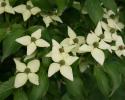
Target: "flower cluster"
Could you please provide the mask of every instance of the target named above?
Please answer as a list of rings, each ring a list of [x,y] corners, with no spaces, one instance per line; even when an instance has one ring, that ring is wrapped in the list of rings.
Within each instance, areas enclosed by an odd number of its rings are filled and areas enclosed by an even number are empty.
[[[92,32],[92,30],[88,33],[87,37],[81,36],[77,36],[77,34],[69,25],[67,28],[68,32],[68,37],[67,37],[59,43],[54,39],[52,39],[52,50],[45,56],[51,58],[53,62],[49,65],[48,73],[48,77],[50,77],[56,73],[59,72],[64,77],[72,81],[73,81],[73,77],[72,64],[76,62],[79,58],[80,53],[81,54],[88,53],[88,51],[91,55],[95,60],[95,61],[101,65],[103,65],[105,61],[105,50],[109,51],[111,53],[115,52],[115,53],[118,57],[125,56],[125,45],[123,41],[122,36],[118,33],[121,32],[124,27],[124,24],[119,21],[119,17],[115,15],[115,13],[114,12],[110,10],[104,9],[104,12],[103,19],[99,21],[96,27]],[[26,35],[16,39],[15,41],[20,44],[26,47],[27,49],[26,55],[28,56],[22,61],[19,59],[15,58],[14,61],[16,65],[16,70],[17,70],[14,84],[15,88],[18,88],[24,85],[28,80],[32,83],[36,85],[39,85],[39,78],[37,74],[35,74],[39,71],[40,65],[40,60],[36,59],[37,58],[30,60],[27,64],[25,60],[28,59],[36,57],[33,55],[36,51],[38,48],[45,47],[50,47],[50,42],[49,44],[46,40],[42,39],[42,29],[38,29],[30,35]],[[43,15],[40,8],[33,5],[31,1],[27,1],[27,3],[26,4],[22,4],[15,7],[13,7],[10,5],[8,0],[0,0],[0,14],[2,14],[5,12],[12,14],[18,13],[22,14],[24,22],[25,21],[26,21],[33,15],[39,14],[42,17],[46,27],[49,27],[50,23],[54,22],[54,21],[58,22],[63,23],[59,16],[55,15]]]
[[[32,15],[36,15],[39,14],[42,18],[43,16],[43,20],[47,28],[50,24],[50,23],[56,21],[62,23],[62,21],[58,15],[54,14],[55,15],[49,15],[51,16],[42,14],[41,9],[38,7],[34,6],[30,0],[29,1],[28,0],[26,4],[22,4],[15,7],[12,7],[9,2],[9,0],[0,0],[0,14],[3,14],[4,12],[12,14],[15,14],[15,12],[18,13],[22,14],[24,22],[25,21],[27,21]]]

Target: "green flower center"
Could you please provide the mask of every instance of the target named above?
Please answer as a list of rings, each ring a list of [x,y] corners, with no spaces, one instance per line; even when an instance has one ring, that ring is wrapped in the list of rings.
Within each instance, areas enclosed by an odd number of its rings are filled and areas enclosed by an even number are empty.
[[[125,49],[125,47],[121,45],[121,46],[118,47],[119,50],[121,50]]]
[[[104,34],[101,34],[100,37],[102,39],[104,39]]]
[[[3,7],[7,6],[6,5],[6,2],[2,2],[1,5]]]
[[[64,51],[64,49],[63,48],[59,48],[60,53],[63,53]]]
[[[115,29],[113,28],[111,29],[110,30],[111,33],[115,33]]]
[[[32,37],[31,40],[33,42],[37,41],[36,40],[36,38]]]
[[[65,65],[65,61],[63,60],[62,60],[58,63],[61,65]]]
[[[94,45],[93,46],[96,48],[100,45],[98,44],[100,43],[96,42],[92,44]]]
[[[24,72],[28,74],[29,72],[30,74],[30,69],[28,68],[26,68]]]
[[[109,16],[113,19],[115,18],[115,15],[113,15]]]
[[[73,39],[74,43],[78,43],[79,42],[78,38],[74,38],[76,39]]]
[[[32,7],[29,5],[28,5],[25,7],[29,10],[31,10]]]

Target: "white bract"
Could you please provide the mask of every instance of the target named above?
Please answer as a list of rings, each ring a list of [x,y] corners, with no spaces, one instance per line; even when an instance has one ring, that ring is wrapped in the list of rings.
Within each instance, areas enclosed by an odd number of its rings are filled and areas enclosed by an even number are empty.
[[[21,13],[25,22],[26,21],[32,16],[30,15],[35,15],[39,13],[40,11],[41,13],[41,9],[37,7],[34,7],[31,1],[27,1],[27,4],[26,5],[22,4],[15,7],[14,6],[14,10],[18,13]]]
[[[120,18],[116,17],[113,19],[109,18],[111,19],[107,19],[108,25],[110,27],[116,30],[122,31],[121,30],[124,28],[124,24],[120,22],[119,23],[119,19]]]
[[[102,31],[101,23],[99,22],[95,30],[95,32],[93,32],[89,33],[86,40],[87,44],[83,44],[79,49],[80,51],[84,53],[87,52],[91,52],[92,57],[101,65],[103,65],[105,58],[105,56],[103,50],[109,50],[111,53],[111,46],[107,43],[105,42],[109,42],[113,40],[112,39],[111,36],[104,33]]]
[[[9,5],[9,0],[0,0],[0,14],[4,13],[5,12],[12,14],[15,14],[14,10],[10,4]]]
[[[64,39],[61,43],[61,45],[65,46],[69,46],[73,45],[74,47],[72,50],[72,51],[74,54],[79,53],[79,47],[83,44],[85,43],[85,39],[84,36],[77,36],[75,32],[69,27],[68,28],[68,34],[69,38]]]
[[[32,36],[27,35],[16,39],[16,43],[17,42],[25,46],[27,46],[27,55],[30,55],[34,53],[38,46],[39,47],[49,47],[50,45],[48,42],[43,39],[41,39],[41,31],[43,30],[39,29],[37,30],[30,35]]]
[[[54,22],[55,21],[62,23],[63,23],[60,17],[56,15],[49,15],[51,16],[47,15],[41,15],[43,18],[44,24],[45,22],[46,27],[49,27],[50,23]]]
[[[106,8],[102,9],[104,10],[104,14],[103,17],[107,19],[113,17],[111,16],[115,16],[115,13],[111,10],[107,10]]]
[[[17,88],[18,88],[24,85],[24,83],[25,85],[28,80],[32,83],[36,85],[39,85],[39,76],[35,73],[38,72],[40,65],[40,61],[36,59],[33,60],[29,62],[28,62],[27,66],[25,63],[23,63],[17,59],[14,59],[16,66],[17,74],[15,78],[14,87]]]
[[[112,48],[115,52],[117,56],[122,57],[120,56],[125,56],[125,45],[121,36],[117,35],[112,36],[114,37],[115,42],[115,46],[112,46]]]
[[[61,48],[60,49],[60,44],[54,40],[52,40],[53,45],[51,54],[52,60],[55,62],[53,63],[49,66],[48,75],[48,77],[50,77],[57,72],[60,71],[61,75],[62,75],[66,78],[72,81],[73,81],[73,75],[71,65],[79,58],[75,56],[71,56],[67,53]]]

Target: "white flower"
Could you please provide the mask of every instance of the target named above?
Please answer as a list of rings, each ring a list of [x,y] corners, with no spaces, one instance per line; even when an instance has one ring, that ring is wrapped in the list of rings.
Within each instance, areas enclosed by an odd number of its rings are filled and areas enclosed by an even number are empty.
[[[108,26],[112,28],[120,31],[124,28],[124,24],[120,22],[119,23],[119,18],[117,17],[113,18],[115,19],[110,19],[112,18],[108,19],[107,18]]]
[[[4,13],[5,12],[12,14],[16,14],[15,13],[12,7],[9,3],[9,0],[0,0],[0,14]]]
[[[35,15],[39,13],[41,10],[40,8],[36,7],[34,7],[31,1],[27,1],[27,4],[26,5],[22,4],[15,7],[14,6],[14,10],[18,13],[21,13],[23,17],[24,21],[26,21],[32,16],[30,15]]]
[[[69,38],[64,39],[61,43],[61,45],[65,46],[70,45],[68,46],[74,45],[74,49],[73,47],[72,51],[74,54],[76,53],[79,53],[79,47],[83,44],[85,43],[85,39],[84,36],[77,36],[75,32],[69,27],[68,28],[68,34]]]
[[[16,66],[17,74],[15,78],[15,80],[14,87],[17,88],[18,88],[24,85],[28,80],[32,83],[36,85],[39,85],[39,77],[36,73],[39,69],[40,65],[40,61],[36,59],[33,60],[29,62],[28,62],[27,66],[25,63],[23,63],[17,59],[14,59]]]
[[[115,42],[115,46],[112,46],[112,48],[115,52],[117,56],[122,57],[120,56],[125,56],[125,45],[121,36],[117,35],[114,35],[114,39],[116,43]]]
[[[98,23],[94,33],[102,40],[106,42],[112,42],[112,36],[111,32],[109,32],[110,29],[109,28],[106,23],[105,23],[102,21],[98,22]],[[102,29],[102,27],[105,31],[103,33]]]
[[[43,18],[44,24],[45,22],[46,27],[49,27],[50,23],[54,22],[55,21],[62,23],[63,23],[60,17],[56,15],[49,15],[51,16],[45,15],[41,15]]]
[[[79,58],[75,56],[70,56],[68,53],[64,52],[64,51],[61,47],[60,49],[60,45],[54,40],[52,40],[53,45],[51,54],[52,60],[55,62],[53,63],[49,66],[48,75],[48,77],[50,77],[57,72],[60,71],[61,74],[66,78],[72,81],[73,81],[73,75],[71,65]]]
[[[17,41],[15,42],[17,42],[25,46],[27,46],[27,55],[32,55],[30,54],[34,53],[38,46],[39,47],[48,47],[51,45],[49,43],[42,39],[41,38],[41,31],[43,30],[39,29],[37,30],[30,35],[32,36],[27,35],[19,38],[15,40]]]
[[[70,51],[75,47],[72,45],[68,46],[70,45],[63,45],[58,43],[57,41],[53,40],[52,41],[52,51],[51,51],[45,56],[47,57],[51,57],[56,59],[55,53],[56,54],[57,54],[59,58],[59,54],[61,57],[61,54],[66,53],[72,52]],[[52,54],[52,52],[53,52],[53,53]]]
[[[100,49],[100,45],[99,40],[100,40],[99,37],[98,37],[93,33],[89,33],[91,34],[88,34],[87,38],[86,42],[87,40],[87,44],[83,44],[79,49],[80,51],[84,53],[87,52],[91,52],[92,57],[100,64],[103,65],[105,58],[104,52]],[[105,48],[106,48],[107,45],[102,41],[102,43],[100,43],[105,45],[102,45],[101,49],[102,47]]]
[[[103,17],[107,19],[113,17],[111,16],[115,16],[115,14],[112,10],[108,10],[104,8],[104,13]]]
[[[94,36],[94,37],[98,37],[99,38],[99,43],[98,43],[99,44],[99,48],[104,50],[109,50],[110,52],[113,52],[111,51],[111,46],[108,43],[112,42],[112,34],[109,32],[108,31],[105,31],[104,32],[102,31],[102,25],[101,22],[98,22],[97,27],[96,27],[94,32],[92,32],[93,35],[92,36]],[[92,39],[91,34],[89,38]],[[94,40],[90,40],[90,41],[94,41]],[[96,36],[94,36],[95,34]],[[107,42],[109,42],[107,43]],[[92,42],[93,43],[93,42]]]

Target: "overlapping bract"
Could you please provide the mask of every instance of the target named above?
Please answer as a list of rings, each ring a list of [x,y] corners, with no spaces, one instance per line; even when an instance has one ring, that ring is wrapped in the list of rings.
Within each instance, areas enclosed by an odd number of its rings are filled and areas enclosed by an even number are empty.
[[[67,37],[59,43],[56,40],[52,39],[52,51],[45,57],[51,57],[51,58],[53,62],[49,67],[48,72],[48,77],[50,77],[59,71],[61,75],[70,80],[73,81],[73,77],[72,64],[76,62],[79,58],[77,54],[83,54],[89,52],[96,62],[103,66],[104,63],[106,58],[105,55],[105,50],[109,51],[111,53],[115,52],[115,54],[119,57],[125,56],[125,45],[123,41],[122,36],[117,32],[121,32],[124,27],[124,24],[119,21],[119,17],[112,11],[110,10],[104,9],[104,12],[103,19],[99,21],[95,29],[95,30],[89,32],[87,36],[88,37],[81,36],[77,36],[77,33],[69,26],[67,27],[68,33],[68,37]],[[28,80],[32,83],[37,85],[39,84],[38,79],[38,75],[35,74],[38,70],[40,66],[40,61],[38,60],[31,60],[26,66],[25,61],[27,58],[28,60],[35,57],[34,54],[38,46],[39,47],[49,47],[50,45],[48,42],[41,38],[42,29],[38,29],[30,35],[27,35],[16,39],[16,43],[17,42],[22,45],[27,47],[27,56],[23,63],[17,59],[14,59],[14,60],[16,64],[17,74],[15,80],[15,85],[14,83],[15,88],[17,88],[23,86],[27,81]],[[25,21],[27,21],[32,15],[36,15],[38,14],[42,17],[46,27],[48,27],[52,24],[49,24],[55,22],[63,23],[63,22],[60,17],[56,14],[48,15],[44,15],[39,7],[34,6],[30,0],[25,4],[22,4],[17,6],[13,8],[9,3],[9,0],[0,0],[0,14],[6,13],[15,14],[15,12],[22,14],[24,22]]]

